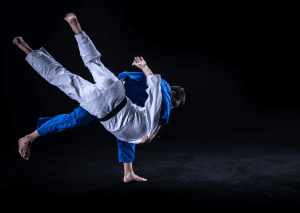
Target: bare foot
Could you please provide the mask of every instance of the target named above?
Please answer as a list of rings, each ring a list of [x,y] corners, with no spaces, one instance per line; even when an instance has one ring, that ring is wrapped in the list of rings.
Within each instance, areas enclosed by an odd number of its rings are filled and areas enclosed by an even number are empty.
[[[16,45],[21,44],[22,40],[23,41],[22,37],[15,37],[13,41],[14,44]]]
[[[18,36],[14,38],[13,43],[22,49],[25,49],[22,47],[26,47],[24,48],[30,50],[32,51],[32,50],[29,46],[23,39],[22,37]]]
[[[77,26],[78,21],[76,16],[74,16],[76,15],[72,13],[68,13],[64,19],[64,20],[68,22],[70,26]]]
[[[128,175],[124,176],[123,181],[126,183],[133,181],[147,181],[147,179],[143,178],[142,178],[138,176],[133,173],[129,173]]]
[[[22,158],[26,159],[24,160],[29,160],[31,155],[30,148],[30,147],[32,143],[35,139],[34,137],[30,135],[26,135],[25,137],[19,139],[18,144],[18,150]]]
[[[23,45],[29,48],[28,44],[24,41],[22,37],[17,36],[17,37],[14,38],[13,43],[16,45]]]

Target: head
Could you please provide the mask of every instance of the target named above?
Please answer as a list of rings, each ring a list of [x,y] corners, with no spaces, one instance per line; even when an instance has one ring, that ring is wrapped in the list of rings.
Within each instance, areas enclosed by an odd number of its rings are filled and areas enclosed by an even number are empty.
[[[172,105],[172,109],[175,108],[180,108],[184,106],[185,106],[185,93],[184,89],[179,86],[170,86],[172,93],[171,101]]]

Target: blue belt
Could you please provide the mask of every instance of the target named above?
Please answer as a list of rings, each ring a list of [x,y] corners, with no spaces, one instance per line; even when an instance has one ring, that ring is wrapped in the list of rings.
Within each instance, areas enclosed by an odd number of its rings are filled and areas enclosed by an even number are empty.
[[[113,117],[115,115],[126,105],[127,101],[126,96],[121,103],[107,115],[104,117],[98,120],[102,121],[106,121]],[[130,76],[126,76],[125,81],[124,87],[125,87],[128,81]],[[124,94],[128,97],[126,94],[126,93]]]

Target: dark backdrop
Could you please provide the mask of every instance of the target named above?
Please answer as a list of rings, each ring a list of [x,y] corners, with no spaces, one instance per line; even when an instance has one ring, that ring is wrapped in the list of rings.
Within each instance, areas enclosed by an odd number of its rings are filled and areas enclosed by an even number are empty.
[[[101,60],[116,76],[123,71],[141,71],[131,65],[135,56],[142,56],[155,75],[159,74],[172,86],[182,86],[186,93],[186,106],[181,109],[172,110],[169,121],[161,140],[189,139],[190,144],[199,143],[198,138],[213,137],[219,134],[234,135],[240,132],[259,131],[264,132],[272,130],[299,126],[299,83],[297,60],[296,31],[294,6],[290,5],[231,3],[211,4],[188,1],[171,2],[155,1],[121,1],[84,1],[80,3],[70,2],[21,2],[9,1],[0,14],[1,50],[1,78],[2,134],[11,140],[2,140],[1,151],[10,150],[19,138],[34,131],[39,117],[53,117],[60,114],[69,114],[80,105],[61,91],[44,80],[25,60],[26,54],[12,43],[15,36],[22,36],[32,49],[43,47],[60,63],[68,70],[94,83],[92,76],[82,62],[73,32],[63,17],[68,13],[74,13],[78,18],[80,24],[102,55]],[[64,133],[99,132],[114,143],[114,136],[105,130],[98,121],[95,120],[85,126],[63,131]],[[299,146],[294,140],[291,145]],[[100,142],[95,140],[95,144]]]
[[[211,125],[218,125],[217,131],[230,126],[241,128],[248,123],[242,121],[249,119],[254,123],[257,117],[299,117],[298,84],[298,70],[292,66],[296,63],[295,44],[296,29],[293,25],[293,13],[284,12],[285,9],[267,5],[195,5],[191,3],[162,3],[158,4],[134,1],[130,2],[120,1],[113,2],[89,1],[81,4],[70,5],[66,7],[47,4],[46,8],[36,9],[34,3],[14,4],[6,9],[12,11],[9,15],[1,14],[2,53],[1,58],[1,82],[3,118],[6,133],[12,135],[27,134],[35,129],[38,118],[71,113],[79,104],[39,76],[25,60],[26,54],[15,46],[12,41],[15,36],[22,36],[32,49],[43,47],[60,63],[68,70],[94,83],[92,76],[82,62],[73,31],[63,19],[68,12],[76,14],[83,30],[88,34],[101,54],[101,60],[116,76],[123,71],[141,71],[131,65],[135,56],[143,56],[154,74],[159,74],[172,86],[180,85],[186,90],[186,109],[172,111],[167,129],[181,128],[180,123],[196,122],[198,125],[184,125],[184,132],[176,131],[176,137],[195,136],[194,128],[211,128]],[[71,131],[102,131],[109,134],[97,121]],[[172,137],[172,133],[167,131],[168,137]]]

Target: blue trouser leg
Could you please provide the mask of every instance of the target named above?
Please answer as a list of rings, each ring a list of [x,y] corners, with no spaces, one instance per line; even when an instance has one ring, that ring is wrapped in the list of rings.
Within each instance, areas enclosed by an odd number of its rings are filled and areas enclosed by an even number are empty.
[[[130,143],[122,141],[116,138],[117,140],[118,150],[118,154],[119,162],[132,162],[134,161],[135,153],[135,144]]]
[[[72,113],[68,114],[64,114],[58,115],[54,117],[49,117],[39,118],[37,126],[37,130],[40,136],[43,136],[49,133],[58,132],[59,132],[67,128],[71,128],[84,125],[95,119],[96,117],[90,114],[80,106],[79,107],[75,109]]]
[[[54,117],[49,117],[39,118],[37,126],[37,130],[40,136],[44,136],[47,134],[55,132],[59,132],[67,128],[71,128],[84,125],[95,119],[96,117],[92,115],[85,110],[80,106],[79,107],[75,109],[72,113],[68,114],[64,114],[58,115]],[[118,154],[119,162],[133,162],[135,154],[135,144],[132,144],[127,142],[121,141],[117,138],[116,137],[118,148]]]

